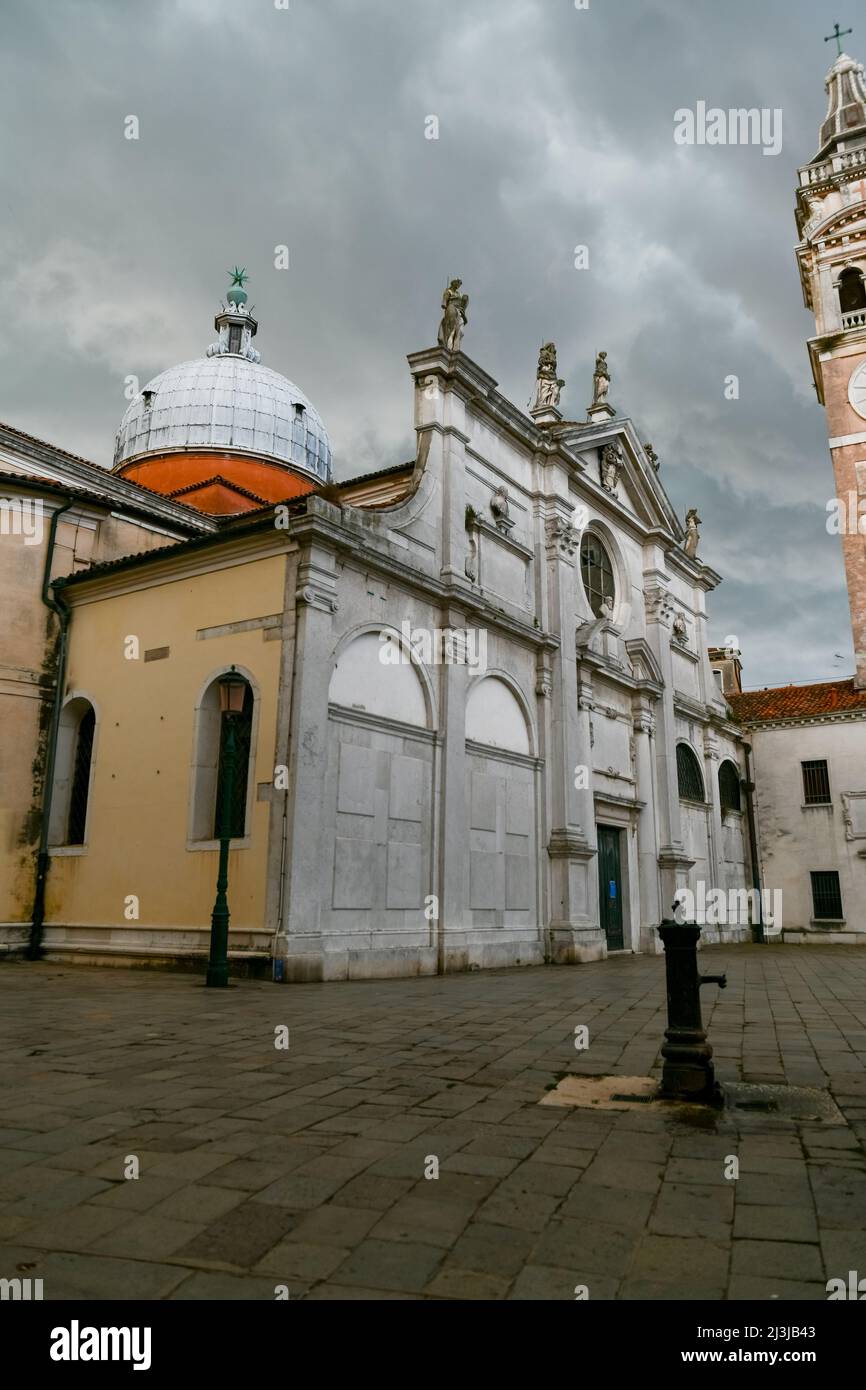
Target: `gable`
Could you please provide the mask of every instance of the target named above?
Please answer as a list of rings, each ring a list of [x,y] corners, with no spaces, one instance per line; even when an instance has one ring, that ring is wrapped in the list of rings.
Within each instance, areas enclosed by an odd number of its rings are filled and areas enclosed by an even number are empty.
[[[570,427],[560,435],[562,441],[583,465],[583,476],[645,526],[662,529],[679,543],[684,536],[683,528],[631,420],[625,419],[598,425]]]

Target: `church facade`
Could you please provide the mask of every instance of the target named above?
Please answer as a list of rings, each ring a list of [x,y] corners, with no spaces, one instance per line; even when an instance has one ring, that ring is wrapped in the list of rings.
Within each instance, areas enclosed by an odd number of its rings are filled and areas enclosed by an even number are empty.
[[[508,965],[592,961],[615,951],[653,951],[677,890],[752,887],[744,743],[708,660],[706,600],[720,578],[700,557],[697,512],[682,525],[663,489],[657,456],[609,401],[611,373],[601,352],[585,419],[563,419],[553,343],[541,348],[532,411],[520,411],[463,349],[467,298],[456,281],[445,292],[438,345],[408,357],[416,446],[412,462],[335,485],[324,422],[294,384],[260,364],[241,277],[216,315],[219,336],[206,355],[160,374],[131,402],[119,432],[112,477],[193,516],[193,531],[56,578],[52,588],[67,642],[41,815],[47,828],[42,907],[30,929],[30,950],[53,958],[161,964],[202,962],[207,953],[222,815],[231,823],[228,882],[232,965],[292,981],[416,974]],[[708,927],[708,939],[752,939],[747,919]],[[13,905],[7,940],[31,920],[26,892]],[[229,723],[238,747],[233,773],[225,760]]]
[[[857,668],[852,679],[743,692],[738,650],[708,645],[707,600],[720,578],[700,555],[700,518],[693,507],[681,522],[665,492],[658,455],[613,403],[607,353],[598,353],[586,415],[564,418],[554,343],[541,346],[532,408],[519,410],[464,350],[468,298],[457,280],[444,291],[437,345],[408,357],[415,444],[412,460],[335,484],[325,420],[299,387],[261,362],[242,272],[234,274],[205,354],[160,373],[132,400],[120,425],[111,472],[0,425],[0,586],[8,613],[0,656],[0,951],[69,960],[201,966],[207,955],[221,832],[227,825],[231,966],[288,981],[371,977],[602,958],[614,951],[658,951],[658,925],[687,888],[706,940],[866,943],[866,110],[863,66],[841,53],[827,76],[828,109],[816,156],[799,170],[797,253],[806,305],[816,318],[808,349],[818,396],[826,411],[836,494],[826,507],[842,537]],[[774,917],[759,925],[761,889]],[[728,907],[703,915],[712,894]]]

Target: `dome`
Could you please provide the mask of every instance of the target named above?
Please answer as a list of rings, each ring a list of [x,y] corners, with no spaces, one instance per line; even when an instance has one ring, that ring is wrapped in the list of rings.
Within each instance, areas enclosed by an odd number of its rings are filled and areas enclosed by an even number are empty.
[[[243,354],[223,351],[219,354],[191,360],[170,368],[151,379],[127,408],[118,431],[113,466],[115,471],[141,456],[192,450],[200,452],[211,449],[260,456],[327,481],[331,478],[331,447],[322,419],[305,395],[290,380]]]

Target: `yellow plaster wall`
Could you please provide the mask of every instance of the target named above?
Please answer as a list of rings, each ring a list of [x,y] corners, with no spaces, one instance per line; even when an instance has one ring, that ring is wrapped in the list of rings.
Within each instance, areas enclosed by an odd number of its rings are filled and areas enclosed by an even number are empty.
[[[286,556],[272,556],[92,602],[74,602],[67,691],[87,695],[97,710],[97,726],[85,853],[52,856],[47,899],[47,924],[176,928],[208,926],[215,891],[218,851],[187,849],[195,707],[209,677],[231,663],[251,674],[260,701],[254,760],[254,783],[272,783],[281,643],[257,629],[196,640],[197,630],[277,614],[283,607]],[[248,847],[229,852],[229,901],[232,928],[264,927],[269,803],[256,801],[254,791]],[[130,894],[139,897],[140,919],[126,921],[123,904]],[[140,660],[126,660],[123,645],[130,634],[139,638]],[[167,659],[144,662],[144,650],[169,646]]]
[[[49,706],[45,701],[45,691],[51,688],[58,624],[41,599],[41,587],[47,551],[50,514],[46,507],[41,542],[31,545],[15,534],[0,536],[0,787],[0,923],[24,923],[30,920],[34,894],[36,854],[40,831],[41,771]],[[170,544],[171,538],[126,521],[106,516],[88,527],[65,515],[58,525],[51,577],[77,572],[91,563]]]

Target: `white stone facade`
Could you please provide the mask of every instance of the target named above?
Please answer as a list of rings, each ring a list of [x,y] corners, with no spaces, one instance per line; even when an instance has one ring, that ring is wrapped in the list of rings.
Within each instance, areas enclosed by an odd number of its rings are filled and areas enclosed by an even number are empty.
[[[620,872],[604,886],[618,899],[624,950],[658,950],[657,926],[681,886],[740,888],[752,884],[743,814],[720,812],[717,769],[726,757],[744,774],[742,741],[712,675],[707,655],[705,597],[719,576],[682,550],[683,531],[628,418],[589,423],[536,424],[498,393],[495,382],[463,355],[435,349],[412,355],[418,457],[409,494],[395,505],[376,510],[312,497],[288,533],[299,547],[287,602],[279,745],[289,747],[289,806],[272,805],[270,914],[276,923],[275,951],[287,979],[345,978],[602,958],[609,948],[600,913],[596,824],[611,828]],[[580,535],[583,525],[603,542],[613,570],[613,611],[597,619],[581,579]],[[704,793],[682,803],[678,791],[676,745],[688,742],[702,773]],[[601,449],[612,442],[623,451],[615,492],[602,486]],[[435,659],[442,630],[463,632],[468,660]],[[707,929],[708,939],[751,939],[748,924]]]

